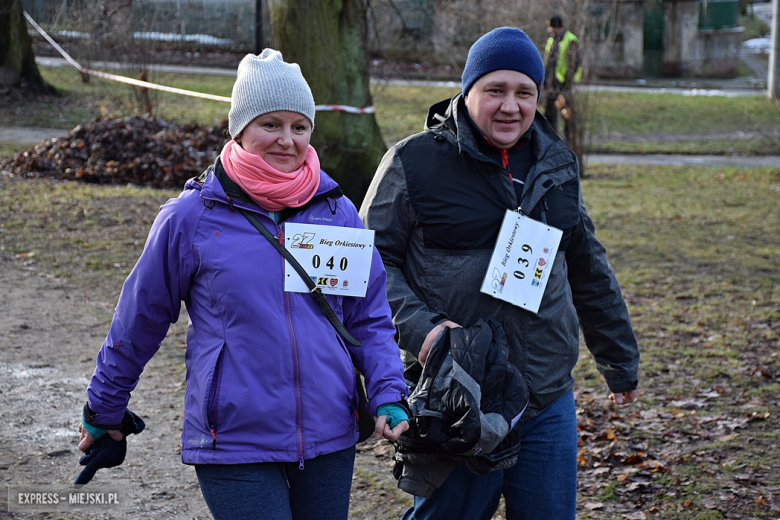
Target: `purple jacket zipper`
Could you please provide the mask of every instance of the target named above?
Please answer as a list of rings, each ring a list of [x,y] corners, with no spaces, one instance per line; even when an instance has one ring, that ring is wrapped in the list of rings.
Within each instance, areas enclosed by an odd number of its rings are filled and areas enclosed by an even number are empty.
[[[212,437],[212,450],[215,450],[217,441],[216,436],[217,408],[217,403],[219,387],[221,380],[221,371],[222,357],[224,349],[224,344],[218,356],[209,394],[209,401],[207,407],[207,419],[210,433]]]
[[[297,347],[297,343],[292,321],[289,302],[289,293],[284,291],[285,313],[288,329],[290,334],[293,359],[294,377],[293,383],[296,406],[296,430],[298,445],[299,469],[304,470],[304,454],[302,428],[302,404],[300,386],[300,377]],[[281,244],[283,240],[283,232],[280,226],[277,225],[279,233],[279,238]],[[284,271],[284,258],[280,256]]]

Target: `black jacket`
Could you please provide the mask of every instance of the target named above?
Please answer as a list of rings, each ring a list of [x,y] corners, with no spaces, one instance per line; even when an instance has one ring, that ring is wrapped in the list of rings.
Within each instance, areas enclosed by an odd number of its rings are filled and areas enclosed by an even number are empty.
[[[624,392],[637,388],[639,353],[622,293],[581,199],[577,159],[538,112],[528,134],[528,148],[509,153],[510,168],[515,153],[528,152],[524,172],[524,185],[513,181],[501,161],[482,150],[467,118],[461,95],[433,106],[428,114],[425,131],[399,142],[384,156],[359,212],[367,228],[375,230],[375,241],[388,273],[388,295],[400,348],[404,350],[408,370],[420,369],[416,359],[426,334],[445,318],[469,328],[483,318],[503,324],[511,361],[522,373],[530,392],[528,418],[540,413],[575,385],[571,372],[579,357],[579,328],[611,392]],[[525,213],[564,232],[539,310],[536,314],[480,292],[505,211],[520,208]]]
[[[527,387],[518,369],[510,363],[503,330],[500,325],[489,321],[480,321],[472,328],[447,329],[432,348],[419,381],[408,400],[413,416],[409,429],[396,443],[394,475],[399,481],[399,488],[414,495],[427,497],[444,482],[456,463],[463,462],[475,473],[485,474],[494,469],[504,469],[515,465],[520,447],[520,428],[515,428],[528,403]]]

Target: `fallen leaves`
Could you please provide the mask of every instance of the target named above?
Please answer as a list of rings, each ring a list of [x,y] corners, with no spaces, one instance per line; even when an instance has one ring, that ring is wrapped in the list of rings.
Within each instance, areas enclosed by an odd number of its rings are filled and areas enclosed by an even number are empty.
[[[582,504],[583,509],[584,508],[590,510],[595,510],[600,509],[604,507],[604,504],[601,502],[593,502],[587,501]]]
[[[64,137],[49,140],[0,163],[0,169],[25,177],[46,177],[102,184],[133,184],[158,188],[182,188],[187,179],[198,175],[213,162],[227,140],[225,136],[226,122],[219,125],[204,126],[191,124],[180,127],[150,116],[102,118],[90,123],[77,126]]]
[[[742,407],[752,408],[761,406],[761,400],[742,400],[734,394],[729,413],[722,413],[724,397],[731,394],[721,385],[699,389],[693,396],[658,396],[650,390],[645,391],[645,402],[640,401],[628,407],[604,406],[595,390],[577,388],[579,449],[578,460],[582,518],[606,518],[608,514],[618,514],[627,519],[656,517],[663,518],[663,511],[686,510],[714,510],[734,515],[733,510],[746,507],[746,500],[755,507],[769,508],[772,502],[756,491],[762,490],[759,474],[766,471],[732,463],[739,452],[734,441],[752,424],[772,420],[772,414],[762,411],[739,412]],[[723,490],[720,494],[699,494],[697,490],[705,479]],[[737,515],[733,518],[753,518]]]

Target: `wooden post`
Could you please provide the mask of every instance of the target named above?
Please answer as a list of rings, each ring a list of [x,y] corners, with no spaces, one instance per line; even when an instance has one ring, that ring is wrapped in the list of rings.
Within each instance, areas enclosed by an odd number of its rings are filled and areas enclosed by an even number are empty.
[[[770,99],[775,100],[780,100],[780,67],[777,62],[780,60],[780,0],[773,0],[771,39],[768,76],[768,89],[767,94]]]
[[[255,0],[255,41],[254,50],[255,54],[260,54],[265,46],[264,44],[263,31],[263,7],[265,0]]]

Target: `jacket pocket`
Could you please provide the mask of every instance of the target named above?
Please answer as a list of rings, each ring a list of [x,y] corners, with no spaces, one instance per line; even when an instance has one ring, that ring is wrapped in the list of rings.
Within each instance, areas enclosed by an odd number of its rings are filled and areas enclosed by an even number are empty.
[[[337,332],[335,335],[337,341],[344,353],[349,365],[349,370],[356,376],[352,378],[352,388],[350,404],[350,413],[354,414],[357,409],[358,405],[357,377],[358,373],[348,349],[342,337]]]
[[[212,437],[212,450],[216,449],[217,438],[216,436],[218,420],[218,404],[222,373],[222,366],[225,346],[224,343],[218,355],[208,392],[206,403],[206,409],[207,427]]]

